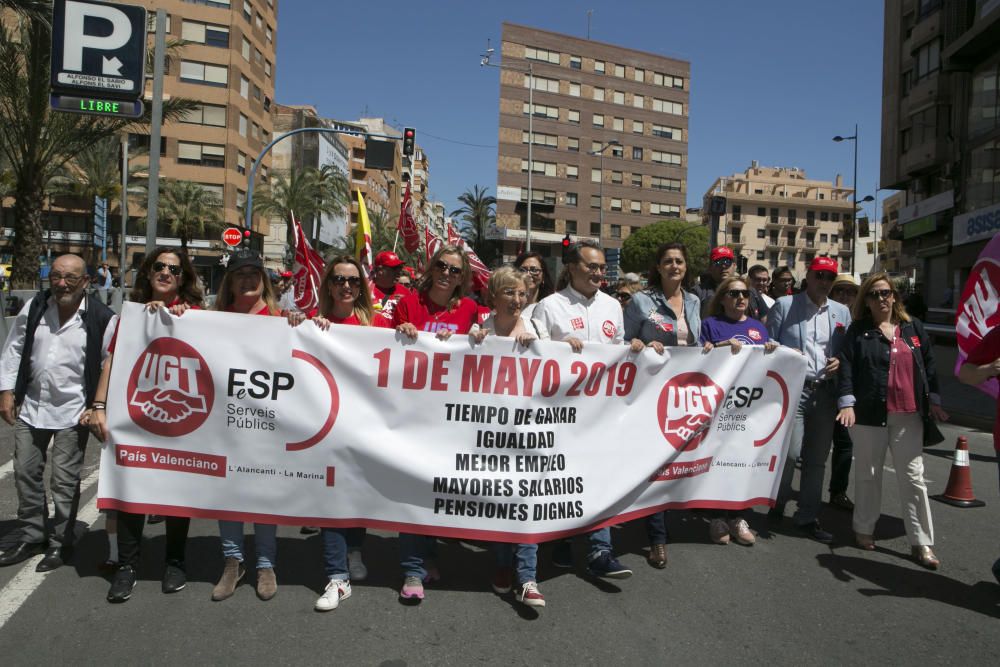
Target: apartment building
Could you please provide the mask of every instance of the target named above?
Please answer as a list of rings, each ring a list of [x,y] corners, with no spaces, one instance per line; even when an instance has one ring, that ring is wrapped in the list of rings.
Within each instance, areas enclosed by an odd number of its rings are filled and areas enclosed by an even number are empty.
[[[905,193],[898,192],[882,201],[882,209],[881,228],[878,236],[880,244],[878,258],[879,266],[889,273],[902,275],[912,280],[913,274],[914,258],[902,256],[902,230],[898,222],[900,209],[905,198]]]
[[[795,167],[765,167],[754,161],[744,172],[718,178],[704,195],[704,223],[710,225],[710,200],[716,196],[726,197],[726,211],[720,215],[715,244],[730,246],[737,256],[745,258],[747,265],[763,264],[771,269],[789,265],[797,279],[804,277],[812,260],[820,254],[838,259],[841,272],[851,273],[852,249],[850,233],[854,223],[852,189],[844,186],[840,174],[833,182],[809,179],[803,170]]]
[[[883,69],[882,145],[880,188],[901,190],[905,195],[897,219],[901,258],[912,259],[916,288],[931,309],[931,318],[943,325],[954,321],[955,294],[960,294],[973,264],[986,243],[1000,231],[1000,5],[996,0],[886,0]]]
[[[531,168],[531,248],[552,257],[560,255],[562,236],[598,239],[608,247],[619,247],[633,230],[661,219],[683,217],[686,193],[690,66],[688,62],[618,46],[504,22],[502,29],[500,91],[497,196],[497,224],[504,238],[504,254],[509,258],[525,245],[527,233],[528,172]]]

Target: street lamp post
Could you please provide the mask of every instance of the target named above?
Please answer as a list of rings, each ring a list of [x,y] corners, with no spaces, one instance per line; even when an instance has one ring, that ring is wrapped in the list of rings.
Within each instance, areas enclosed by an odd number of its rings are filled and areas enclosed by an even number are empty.
[[[533,126],[534,111],[533,98],[534,85],[533,66],[531,62],[525,63],[523,67],[510,64],[494,64],[489,62],[495,50],[488,47],[481,59],[480,65],[522,72],[528,74],[529,80],[528,121],[528,132],[529,136],[527,190],[525,251],[531,252],[532,205],[533,195],[532,189],[533,159],[533,147],[534,143]]]
[[[617,140],[611,140],[596,150],[590,151],[589,155],[594,156],[598,156],[600,160],[599,201],[600,205],[599,212],[599,224],[601,228],[601,233],[603,233],[604,210],[603,205],[603,190],[604,172],[603,167],[604,151],[611,146],[619,146],[622,144]]]
[[[845,137],[838,135],[832,138],[834,142],[853,141],[853,167],[852,200],[853,207],[852,216],[852,230],[851,263],[852,269],[851,273],[857,275],[856,259],[857,235],[857,184],[858,126],[856,123],[854,135]]]

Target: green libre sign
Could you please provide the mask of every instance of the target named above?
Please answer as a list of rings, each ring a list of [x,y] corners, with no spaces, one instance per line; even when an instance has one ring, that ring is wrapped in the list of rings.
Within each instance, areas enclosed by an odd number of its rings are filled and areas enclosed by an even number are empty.
[[[143,101],[135,101],[64,95],[51,95],[51,105],[54,110],[87,114],[137,118],[143,116]]]

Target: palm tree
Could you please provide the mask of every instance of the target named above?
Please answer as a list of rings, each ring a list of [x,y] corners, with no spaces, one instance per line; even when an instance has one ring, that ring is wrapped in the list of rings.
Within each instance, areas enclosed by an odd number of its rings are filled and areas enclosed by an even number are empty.
[[[52,13],[52,5],[50,0],[0,0],[0,10],[9,9],[14,11],[29,19],[42,21],[47,23]]]
[[[68,196],[91,200],[95,197],[100,197],[112,202],[121,200],[122,182],[120,171],[120,138],[115,136],[109,136],[98,141],[84,149],[63,166],[53,178],[48,193],[57,196]],[[133,193],[146,189],[141,175],[148,173],[148,165],[136,163],[135,159],[146,153],[145,149],[130,148],[129,177],[127,181],[136,188]]]
[[[459,231],[480,258],[488,265],[493,262],[498,253],[497,241],[487,240],[487,230],[491,223],[495,223],[495,214],[496,198],[488,193],[487,188],[474,185],[471,190],[466,190],[458,199],[464,206],[451,212],[450,216],[459,219]]]
[[[222,201],[214,194],[197,183],[189,181],[165,178],[160,181],[158,220],[166,224],[172,235],[180,239],[182,251],[186,254],[188,241],[194,238],[204,238],[222,228],[225,224],[222,215]],[[145,217],[139,221],[141,226],[145,225]]]
[[[50,30],[47,20],[28,18],[15,28],[0,25],[0,150],[4,153],[14,177],[13,225],[16,242],[12,247],[13,262],[12,281],[15,287],[30,289],[36,282],[42,245],[42,213],[46,189],[63,166],[86,148],[107,137],[116,136],[123,131],[148,125],[149,115],[139,120],[99,117],[50,111]],[[173,97],[163,103],[165,123],[187,113],[197,102]],[[19,0],[4,0],[8,5],[30,9],[30,3]]]
[[[330,166],[324,166],[321,170],[316,168],[292,169],[287,172],[274,174],[270,183],[263,186],[255,193],[253,200],[253,209],[255,213],[282,219],[286,224],[286,243],[293,248],[295,241],[295,234],[292,218],[293,213],[298,220],[308,220],[323,214],[331,214],[342,210],[346,206],[348,189],[346,177],[340,170]]]

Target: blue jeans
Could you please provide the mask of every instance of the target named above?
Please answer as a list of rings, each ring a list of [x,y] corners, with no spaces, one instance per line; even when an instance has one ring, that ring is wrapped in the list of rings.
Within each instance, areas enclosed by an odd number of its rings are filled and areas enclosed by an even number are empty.
[[[349,579],[347,561],[348,539],[351,529],[321,528],[321,536],[323,547],[324,567],[326,576],[330,579],[336,578],[343,579]]]
[[[254,528],[256,552],[257,556],[256,567],[260,569],[273,568],[276,562],[276,525],[255,523]],[[243,545],[244,535],[243,522],[219,520],[219,527],[224,558],[235,558],[241,562],[244,561]]]
[[[837,409],[837,392],[834,382],[826,382],[811,390],[804,388],[796,410],[791,439],[776,502],[776,507],[783,507],[789,498],[796,460],[801,454],[802,462],[798,507],[793,520],[796,525],[806,525],[816,521],[821,507],[823,484],[826,462],[830,452]]]
[[[656,545],[667,544],[669,540],[669,532],[666,523],[667,510],[663,510],[647,516],[645,522],[647,537],[650,545]]]
[[[529,544],[491,543],[498,567],[513,567],[517,575],[517,580],[521,585],[530,581],[537,581],[537,558],[538,544]]]
[[[398,540],[401,554],[400,563],[404,577],[414,576],[423,580],[428,575],[424,565],[425,559],[436,557],[436,538],[429,536],[401,533]]]

